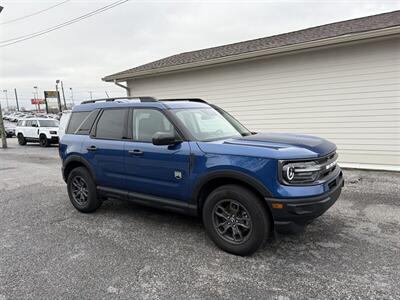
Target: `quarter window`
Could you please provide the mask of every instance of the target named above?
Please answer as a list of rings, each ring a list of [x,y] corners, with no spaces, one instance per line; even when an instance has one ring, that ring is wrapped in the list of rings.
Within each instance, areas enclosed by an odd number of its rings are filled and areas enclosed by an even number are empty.
[[[106,139],[123,139],[124,135],[125,121],[125,117],[128,110],[126,109],[108,109],[103,111],[97,124],[96,129],[96,137]]]

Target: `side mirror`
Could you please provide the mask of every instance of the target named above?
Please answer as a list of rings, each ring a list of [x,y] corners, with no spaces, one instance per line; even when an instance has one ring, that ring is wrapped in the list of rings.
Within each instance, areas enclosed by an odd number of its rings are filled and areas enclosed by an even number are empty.
[[[173,134],[169,132],[156,132],[153,137],[152,139],[152,143],[155,145],[169,145],[176,144],[182,142],[182,140],[178,137],[177,137]]]

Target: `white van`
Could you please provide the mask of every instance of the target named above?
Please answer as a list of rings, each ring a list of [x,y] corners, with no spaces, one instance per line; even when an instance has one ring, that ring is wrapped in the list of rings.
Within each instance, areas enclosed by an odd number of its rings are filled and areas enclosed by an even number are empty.
[[[45,147],[49,146],[51,144],[56,144],[59,142],[58,129],[59,125],[59,121],[54,119],[46,118],[31,118],[18,121],[15,131],[15,135],[17,136],[19,144],[22,145],[26,145],[27,142],[39,142],[40,146]]]

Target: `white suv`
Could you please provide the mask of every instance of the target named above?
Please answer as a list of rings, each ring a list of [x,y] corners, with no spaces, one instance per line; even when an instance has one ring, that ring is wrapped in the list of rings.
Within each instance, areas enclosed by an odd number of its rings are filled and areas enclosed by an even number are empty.
[[[52,144],[56,144],[59,142],[58,131],[59,121],[54,119],[46,118],[30,118],[18,121],[15,131],[15,135],[17,136],[19,144],[24,145],[28,142],[39,142],[41,147],[46,147]]]

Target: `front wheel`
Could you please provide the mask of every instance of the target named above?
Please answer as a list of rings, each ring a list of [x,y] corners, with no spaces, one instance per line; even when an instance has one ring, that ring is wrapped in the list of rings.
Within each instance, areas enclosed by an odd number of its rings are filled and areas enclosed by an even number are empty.
[[[209,236],[218,247],[230,253],[243,256],[250,255],[259,249],[259,248],[269,236],[271,220],[267,211],[267,207],[262,203],[258,196],[251,191],[238,185],[225,185],[214,190],[207,198],[203,208],[203,222]]]
[[[39,139],[40,146],[43,147],[47,147],[51,144],[50,143],[46,136],[45,135],[41,135]]]
[[[69,175],[67,181],[67,187],[70,200],[74,207],[81,212],[87,213],[92,212],[98,209],[101,204],[101,200],[97,196],[96,186],[93,179],[91,175],[87,169],[83,167],[78,167],[73,169]]]

